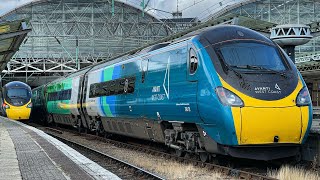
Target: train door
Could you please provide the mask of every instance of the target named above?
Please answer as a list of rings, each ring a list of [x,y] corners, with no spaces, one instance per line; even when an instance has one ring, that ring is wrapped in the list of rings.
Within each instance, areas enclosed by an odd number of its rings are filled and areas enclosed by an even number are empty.
[[[184,46],[176,50],[176,58],[174,59],[179,59],[179,65],[172,65],[172,79],[170,83],[173,94],[176,98],[176,108],[179,116],[183,121],[188,122],[196,122],[198,119],[197,95],[197,83],[196,70],[194,66],[195,56],[194,52],[190,46]]]
[[[86,107],[87,107],[86,102],[87,90],[88,76],[87,72],[82,76],[80,78],[80,88],[78,89],[79,91],[79,95],[77,103],[79,103],[80,106],[79,106],[78,110],[80,114],[81,118],[82,126],[85,128],[89,128],[89,124],[88,122],[89,118],[87,114]]]
[[[141,119],[145,119],[147,114],[146,111],[147,106],[146,105],[146,98],[148,98],[148,94],[147,96],[148,90],[146,80],[147,79],[148,69],[149,58],[147,57],[142,57],[140,60],[141,64],[140,69],[141,74],[140,78],[140,82],[136,84],[139,86],[137,88],[139,89],[137,110],[140,112],[140,117]],[[139,81],[138,79],[137,81]]]
[[[81,87],[82,79],[83,81],[82,77],[84,76],[79,75],[81,76],[72,77],[72,85],[70,103],[70,107],[71,117],[75,126],[76,125],[79,127],[77,128],[81,127],[82,122],[81,124],[80,103]]]
[[[142,64],[148,61],[147,72],[142,71],[142,80],[144,77],[144,86],[140,92],[141,99],[144,99],[145,107],[145,114],[146,118],[151,119],[173,121],[194,122],[197,115],[196,97],[197,89],[197,85],[196,81],[189,81],[186,76],[187,70],[186,71],[188,55],[187,46],[183,46],[172,50],[151,55],[148,59],[143,59]]]
[[[144,105],[143,104],[138,97],[139,97],[139,86],[141,82],[139,78],[143,78],[140,76],[141,64],[141,59],[136,59],[136,60],[129,62],[125,64],[119,65],[119,76],[117,80],[115,81],[119,84],[118,89],[119,87],[118,92],[119,92],[116,97],[114,103],[116,111],[116,116],[123,117],[130,117],[131,119],[135,119],[140,118],[142,108],[141,105]],[[148,65],[144,64],[145,72]]]

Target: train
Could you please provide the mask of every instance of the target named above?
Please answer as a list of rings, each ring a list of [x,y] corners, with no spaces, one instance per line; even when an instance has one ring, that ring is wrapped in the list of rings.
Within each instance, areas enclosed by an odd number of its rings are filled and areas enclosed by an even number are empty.
[[[24,121],[28,121],[31,113],[32,104],[31,99],[31,90],[30,86],[22,82],[18,81],[13,81],[8,83],[2,87],[1,100],[1,113],[2,115],[14,120]]]
[[[204,162],[215,156],[228,156],[239,158],[262,160],[271,160],[290,157],[299,157],[299,148],[306,140],[310,129],[312,118],[312,112],[311,99],[305,82],[293,63],[284,50],[268,38],[252,30],[243,27],[231,25],[220,25],[191,32],[183,36],[168,42],[163,42],[143,49],[133,54],[123,56],[85,68],[37,88],[32,91],[34,118],[49,124],[51,123],[62,124],[99,133],[115,134],[147,140],[163,144],[171,148],[177,155],[182,156],[186,153],[195,153]]]

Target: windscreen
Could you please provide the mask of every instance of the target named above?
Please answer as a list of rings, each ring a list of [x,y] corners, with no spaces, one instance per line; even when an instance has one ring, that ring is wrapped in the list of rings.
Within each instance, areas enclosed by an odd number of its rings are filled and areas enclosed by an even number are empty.
[[[29,101],[31,97],[31,91],[30,93],[27,89],[21,88],[9,88],[11,89],[7,89],[6,97],[6,101],[10,104],[16,106],[21,106],[29,102]]]
[[[7,96],[10,98],[27,98],[28,96],[28,91],[26,89],[18,88],[12,88],[14,89],[9,89],[7,93]]]
[[[238,42],[236,43],[222,45],[219,49],[223,57],[224,62],[229,66],[258,66],[263,68],[270,69],[277,71],[282,71],[287,69],[284,64],[281,56],[275,47],[264,44],[253,42]]]

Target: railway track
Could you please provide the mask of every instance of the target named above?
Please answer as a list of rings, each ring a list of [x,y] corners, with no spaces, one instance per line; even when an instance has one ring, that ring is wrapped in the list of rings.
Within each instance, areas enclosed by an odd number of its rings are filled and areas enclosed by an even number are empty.
[[[74,135],[78,135],[85,136],[90,139],[105,142],[111,144],[120,148],[125,148],[133,150],[150,154],[155,156],[164,157],[167,159],[171,159],[179,162],[187,164],[191,164],[214,171],[219,172],[224,175],[229,177],[241,179],[249,179],[270,180],[274,180],[274,178],[269,177],[259,174],[245,171],[224,166],[218,165],[211,163],[204,163],[197,160],[184,157],[179,157],[173,154],[168,153],[163,151],[160,151],[156,149],[152,149],[144,146],[133,144],[118,141],[104,138],[99,136],[88,134],[79,133],[71,130],[59,128],[52,128],[46,127],[46,132],[51,135],[65,142],[69,142],[70,140],[60,137],[64,132],[73,133]],[[146,172],[147,174],[141,177],[149,177],[145,179],[162,179],[158,176],[152,177],[153,174],[146,171],[140,168],[132,171],[139,172]],[[89,147],[84,146],[84,148],[91,151],[97,151]],[[77,146],[83,146],[78,143],[72,142]],[[104,155],[100,155],[102,156],[107,155],[98,151],[96,152]],[[120,161],[126,163],[126,162],[119,160]],[[113,158],[116,159],[118,158]]]
[[[80,144],[69,139],[67,139],[52,133],[47,133],[72,147],[100,165],[118,176],[122,179],[140,179],[138,180],[144,179],[159,180],[163,180],[165,179],[156,174],[147,171],[143,169],[136,166],[104,153],[87,146]],[[53,130],[59,134],[60,134],[64,133],[61,131],[55,130]],[[52,128],[51,131],[53,131]]]

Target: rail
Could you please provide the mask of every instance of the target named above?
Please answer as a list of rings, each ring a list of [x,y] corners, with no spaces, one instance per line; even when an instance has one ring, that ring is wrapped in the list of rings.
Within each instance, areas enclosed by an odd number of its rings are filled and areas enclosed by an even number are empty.
[[[138,179],[150,179],[159,180],[163,180],[165,179],[156,174],[147,171],[132,164],[126,162],[114,157],[99,151],[87,146],[78,143],[73,141],[56,135],[52,133],[47,133],[57,139],[70,145],[70,143],[73,147],[77,147],[76,149],[80,148],[91,153],[93,153],[100,157],[103,157],[105,161],[107,161],[110,167],[110,163],[114,166],[120,167],[122,168],[115,168],[118,169],[118,172],[112,172],[115,174],[121,177],[122,176],[126,176],[134,175],[138,177]],[[57,130],[53,130],[53,128],[48,129],[52,132],[55,132],[62,135],[62,131]]]
[[[269,180],[273,180],[276,178],[273,178],[245,171],[219,165],[211,163],[206,163],[196,160],[184,157],[181,157],[161,151],[153,149],[147,148],[146,147],[128,143],[126,143],[114,140],[108,139],[94,135],[88,134],[82,134],[80,135],[88,136],[107,143],[114,145],[118,147],[125,148],[142,152],[161,157],[165,157],[168,159],[173,159],[177,161],[178,162],[182,162],[192,164],[198,166],[207,168],[207,169],[216,171],[221,172],[225,175],[235,178],[244,179],[250,179]],[[53,132],[59,134],[63,134],[64,130],[60,129],[58,130],[54,128],[45,128],[50,131],[49,133],[47,132],[49,134],[59,139],[63,139],[63,141],[69,141],[69,140],[62,138],[58,135],[51,133],[50,132]],[[153,174],[146,171],[140,168],[139,167],[139,171],[148,173],[146,175],[151,177],[154,175]],[[95,151],[108,157],[109,155],[104,154],[89,147],[84,147],[91,151]],[[73,133],[78,133],[74,131],[67,130],[66,132]],[[154,179],[161,179],[161,177],[155,175]],[[73,142],[71,142],[78,146],[82,146],[83,145]],[[121,160],[118,161],[120,161],[127,164],[129,164]],[[117,160],[119,159],[115,158],[113,158]]]

